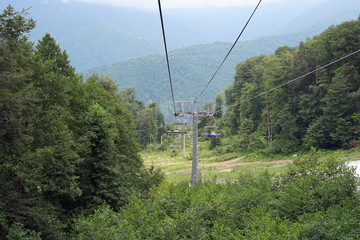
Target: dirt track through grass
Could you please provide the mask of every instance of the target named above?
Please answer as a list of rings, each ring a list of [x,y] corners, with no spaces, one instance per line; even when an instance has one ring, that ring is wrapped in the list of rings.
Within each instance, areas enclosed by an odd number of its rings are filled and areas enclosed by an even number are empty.
[[[200,177],[203,179],[210,179],[222,183],[235,181],[241,174],[258,174],[264,171],[266,171],[276,175],[286,171],[297,157],[295,156],[284,157],[284,159],[264,159],[263,161],[256,159],[252,161],[248,158],[225,155],[218,156],[209,154],[209,152],[204,152],[200,154],[199,163],[199,167]],[[192,160],[189,158],[183,158],[180,153],[176,156],[172,157],[167,153],[164,152],[156,153],[143,155],[145,165],[149,167],[153,165],[154,166],[161,169],[169,182],[174,183],[181,181],[190,181]],[[345,151],[323,152],[323,157],[331,156],[342,159],[346,161],[353,161],[360,160],[360,151],[353,151]]]
[[[278,160],[270,162],[263,162],[259,161],[251,162],[240,162],[238,161],[244,158],[242,157],[238,158],[222,162],[210,163],[199,164],[199,168],[202,169],[209,167],[217,167],[219,173],[230,172],[232,171],[234,167],[241,166],[252,165],[256,164],[261,165],[267,165],[280,166],[287,165],[292,163],[292,160]],[[188,168],[188,169],[176,171],[174,172],[167,172],[166,175],[168,175],[176,173],[190,174],[191,172],[191,168]]]

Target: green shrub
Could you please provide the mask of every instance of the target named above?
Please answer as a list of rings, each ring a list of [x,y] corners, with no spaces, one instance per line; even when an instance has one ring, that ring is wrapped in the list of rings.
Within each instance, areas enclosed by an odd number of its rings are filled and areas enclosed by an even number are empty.
[[[303,215],[299,220],[299,222],[303,227],[302,231],[298,234],[298,239],[326,239],[330,240],[337,239],[357,239],[360,235],[360,209],[357,203],[351,203],[345,202],[345,205],[342,204],[334,206],[330,208],[326,211],[320,211],[315,213],[307,214]]]
[[[7,240],[15,240],[19,239],[24,240],[41,240],[40,233],[37,233],[33,230],[24,229],[24,228],[23,224],[19,223],[15,223],[13,224],[12,224],[8,231],[8,233],[6,237]]]
[[[101,240],[105,239],[109,240],[136,239],[140,239],[136,229],[131,225],[128,222],[121,214],[115,212],[107,205],[103,205],[91,215],[87,217],[81,216],[76,220],[74,228],[76,233],[75,234],[75,239],[83,240]]]
[[[353,169],[346,166],[344,162],[331,158],[320,160],[317,151],[313,150],[303,158],[294,161],[294,165],[288,172],[276,178],[267,171],[255,176],[250,172],[240,175],[235,183],[218,184],[214,181],[199,182],[189,187],[188,182],[180,182],[176,185],[172,185],[164,181],[156,187],[150,189],[147,198],[132,197],[127,205],[122,208],[119,213],[115,213],[108,207],[104,206],[87,218],[81,216],[76,222],[76,232],[78,239],[142,239],[315,239],[356,239],[360,232],[360,210],[358,197],[356,193],[357,181],[353,175]]]
[[[281,180],[277,183],[276,188],[278,188],[274,202],[275,208],[282,217],[295,220],[301,215],[307,213],[313,213],[317,211],[325,211],[332,206],[338,204],[345,199],[354,197],[357,185],[357,181],[354,175],[354,169],[348,166],[342,161],[334,158],[330,158],[323,160],[319,160],[317,153],[314,149],[306,156],[294,161],[294,167],[288,173],[281,177]]]

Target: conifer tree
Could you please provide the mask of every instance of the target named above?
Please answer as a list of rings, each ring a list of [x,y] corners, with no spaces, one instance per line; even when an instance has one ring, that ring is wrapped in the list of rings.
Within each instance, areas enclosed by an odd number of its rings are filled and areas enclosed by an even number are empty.
[[[222,95],[218,93],[216,96],[215,101],[216,104],[215,109],[215,117],[216,119],[220,119],[222,117],[223,113],[223,109],[224,101]]]

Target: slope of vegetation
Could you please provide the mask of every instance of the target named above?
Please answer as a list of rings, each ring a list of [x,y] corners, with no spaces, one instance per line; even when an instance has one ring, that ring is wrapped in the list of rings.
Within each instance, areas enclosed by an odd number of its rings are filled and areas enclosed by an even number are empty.
[[[27,35],[35,26],[35,21],[27,17],[26,11],[17,12],[9,5],[0,16],[0,231],[0,239],[234,239],[355,239],[360,235],[358,181],[352,168],[336,158],[319,158],[319,152],[312,148],[308,154],[278,172],[243,171],[236,176],[233,184],[217,184],[213,181],[200,182],[189,187],[188,181],[170,185],[159,170],[145,164],[140,156],[140,146],[145,148],[151,141],[159,142],[166,130],[163,116],[156,103],[146,106],[135,99],[135,91],[131,88],[119,93],[117,86],[111,79],[94,74],[84,81],[70,64],[66,52],[61,50],[53,37],[47,34],[36,44],[29,41]],[[254,57],[238,65],[234,85],[225,91],[227,110],[223,117],[222,98],[217,96],[216,121],[226,139],[215,139],[199,144],[213,151],[202,151],[209,164],[232,159],[246,153],[258,153],[266,155],[291,152],[301,147],[335,148],[355,147],[359,134],[359,55],[347,60],[293,85],[267,95],[248,105],[229,106],[251,95],[283,82],[285,78],[342,56],[347,52],[359,49],[359,20],[330,28],[320,36],[301,44],[298,48],[280,47],[274,55]],[[211,124],[212,120],[203,118],[199,127]],[[163,151],[165,145],[149,145],[157,151]],[[261,126],[270,130],[264,135]],[[267,146],[263,140],[265,135],[268,139]]]
[[[226,137],[222,136],[221,143],[214,148],[212,146],[211,140],[201,137],[199,138],[198,147],[198,162],[199,166],[200,180],[206,180],[218,183],[231,183],[237,181],[239,174],[248,173],[246,174],[257,175],[264,171],[266,171],[275,176],[279,176],[288,170],[297,159],[302,158],[306,155],[308,151],[303,151],[286,154],[282,153],[276,154],[260,149],[254,149],[251,151],[238,149],[239,136]],[[192,145],[192,139],[185,138],[185,149],[186,157],[183,157],[182,139],[176,139],[172,136],[163,136],[163,144],[149,144],[146,149],[141,152],[141,155],[147,168],[159,168],[165,176],[169,183],[177,184],[183,181],[187,182],[191,179],[192,157],[193,150]],[[344,149],[332,150],[322,149],[317,152],[320,160],[331,158],[340,159],[346,162],[360,161],[360,147],[350,149]],[[172,148],[176,144],[182,146],[178,148]]]
[[[295,161],[294,166],[280,176],[276,177],[266,172],[258,175],[246,174],[240,174],[236,182],[231,184],[217,184],[213,182],[198,183],[189,188],[187,181],[174,185],[170,185],[165,182],[151,191],[147,199],[132,198],[129,204],[117,212],[105,205],[88,217],[80,216],[75,223],[76,235],[77,239],[185,239],[355,239],[360,235],[358,218],[360,213],[358,193],[356,191],[357,181],[353,174],[353,170],[340,161],[333,159],[320,160],[314,150],[302,159]]]
[[[119,209],[128,202],[128,196],[145,194],[153,185],[159,183],[163,177],[158,172],[146,170],[140,157],[132,115],[126,107],[121,94],[117,93],[117,87],[112,80],[94,75],[83,82],[81,78],[69,64],[68,56],[56,43],[54,38],[47,34],[34,46],[25,36],[35,25],[35,21],[26,17],[26,11],[17,12],[9,5],[0,16],[0,125],[0,239],[69,239],[70,235],[69,229],[73,214],[90,213],[101,204],[106,203],[114,209]]]
[[[298,47],[292,48],[285,46],[278,48],[274,54],[266,56],[262,55],[248,59],[237,65],[233,84],[225,92],[225,96],[227,109],[224,117],[218,120],[225,132],[239,136],[235,146],[240,151],[252,151],[258,149],[266,149],[271,153],[289,153],[312,147],[331,149],[356,147],[356,142],[360,135],[360,128],[358,118],[360,110],[360,54],[358,53],[323,69],[245,103],[241,103],[252,97],[272,89],[313,70],[325,65],[360,49],[360,18],[331,27],[321,34],[301,43]]]
[[[107,75],[116,82],[121,90],[126,88],[133,87],[136,91],[138,99],[145,102],[155,101],[160,103],[160,107],[168,121],[171,113],[168,107],[171,103],[170,89],[166,65],[166,61],[163,55],[151,55],[149,56],[141,57],[128,60],[109,65],[96,67],[82,73],[87,77],[95,73],[102,75]],[[205,44],[174,50],[169,53],[171,70],[174,90],[176,100],[192,100],[197,96],[216,70],[227,51],[231,48],[231,43],[223,42],[218,42],[210,44]],[[292,34],[283,36],[269,37],[256,40],[239,42],[230,56],[221,69],[212,83],[211,87],[206,91],[202,97],[204,99],[213,99],[217,93],[230,85],[233,79],[235,65],[247,58],[261,54],[271,54],[279,45],[288,44],[294,46],[303,38],[303,34]]]
[[[111,64],[131,58],[152,54],[163,54],[161,31],[158,11],[154,10],[141,10],[137,8],[123,7],[116,7],[91,1],[72,1],[52,0],[47,1],[31,0],[2,0],[0,5],[4,7],[8,4],[12,4],[16,9],[29,8],[29,12],[37,21],[37,27],[32,32],[30,39],[34,41],[40,40],[45,33],[49,33],[55,38],[62,48],[67,50],[72,65],[79,71],[102,65]],[[261,13],[256,16],[241,39],[252,39],[272,35],[283,35],[296,32],[303,32],[295,41],[287,42],[279,42],[275,47],[285,44],[292,45],[305,38],[319,33],[332,24],[337,24],[357,17],[360,7],[356,0],[348,0],[344,3],[340,0],[327,0],[320,5],[316,2],[295,0],[288,2],[273,2],[269,4],[262,4]],[[180,9],[165,9],[164,14],[169,49],[173,49],[203,43],[211,43],[217,41],[232,42],[240,30],[240,25],[244,24],[252,10],[252,6],[243,7]],[[304,15],[299,15],[309,10],[312,10]],[[295,16],[299,17],[289,23]]]

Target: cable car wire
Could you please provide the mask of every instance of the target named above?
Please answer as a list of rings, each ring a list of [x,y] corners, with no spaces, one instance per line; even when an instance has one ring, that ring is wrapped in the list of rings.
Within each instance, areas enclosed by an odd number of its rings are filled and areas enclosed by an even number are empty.
[[[165,52],[166,57],[167,65],[168,72],[170,85],[172,98],[174,110],[174,115],[176,111],[175,103],[175,100],[174,95],[172,81],[170,67],[168,53],[166,41],[165,31],[164,26],[163,17],[162,13],[161,4],[160,0],[158,0],[159,11],[160,15],[162,30],[164,44]]]
[[[260,0],[249,18],[237,38],[228,52],[222,62],[204,88],[200,94],[196,97],[194,101],[196,102],[199,98],[201,96],[212,81],[224,63],[228,57],[238,41],[241,36],[252,18],[259,6],[262,1],[263,0]]]
[[[287,82],[277,86],[271,89],[261,93],[257,95],[240,102],[240,103],[235,104],[228,106],[228,108],[243,104],[254,99],[271,92],[277,89],[294,82],[307,76],[316,72],[332,65],[347,58],[356,54],[360,52],[360,48],[359,50],[353,52],[336,60],[331,62],[316,69],[300,76],[293,79]]]

